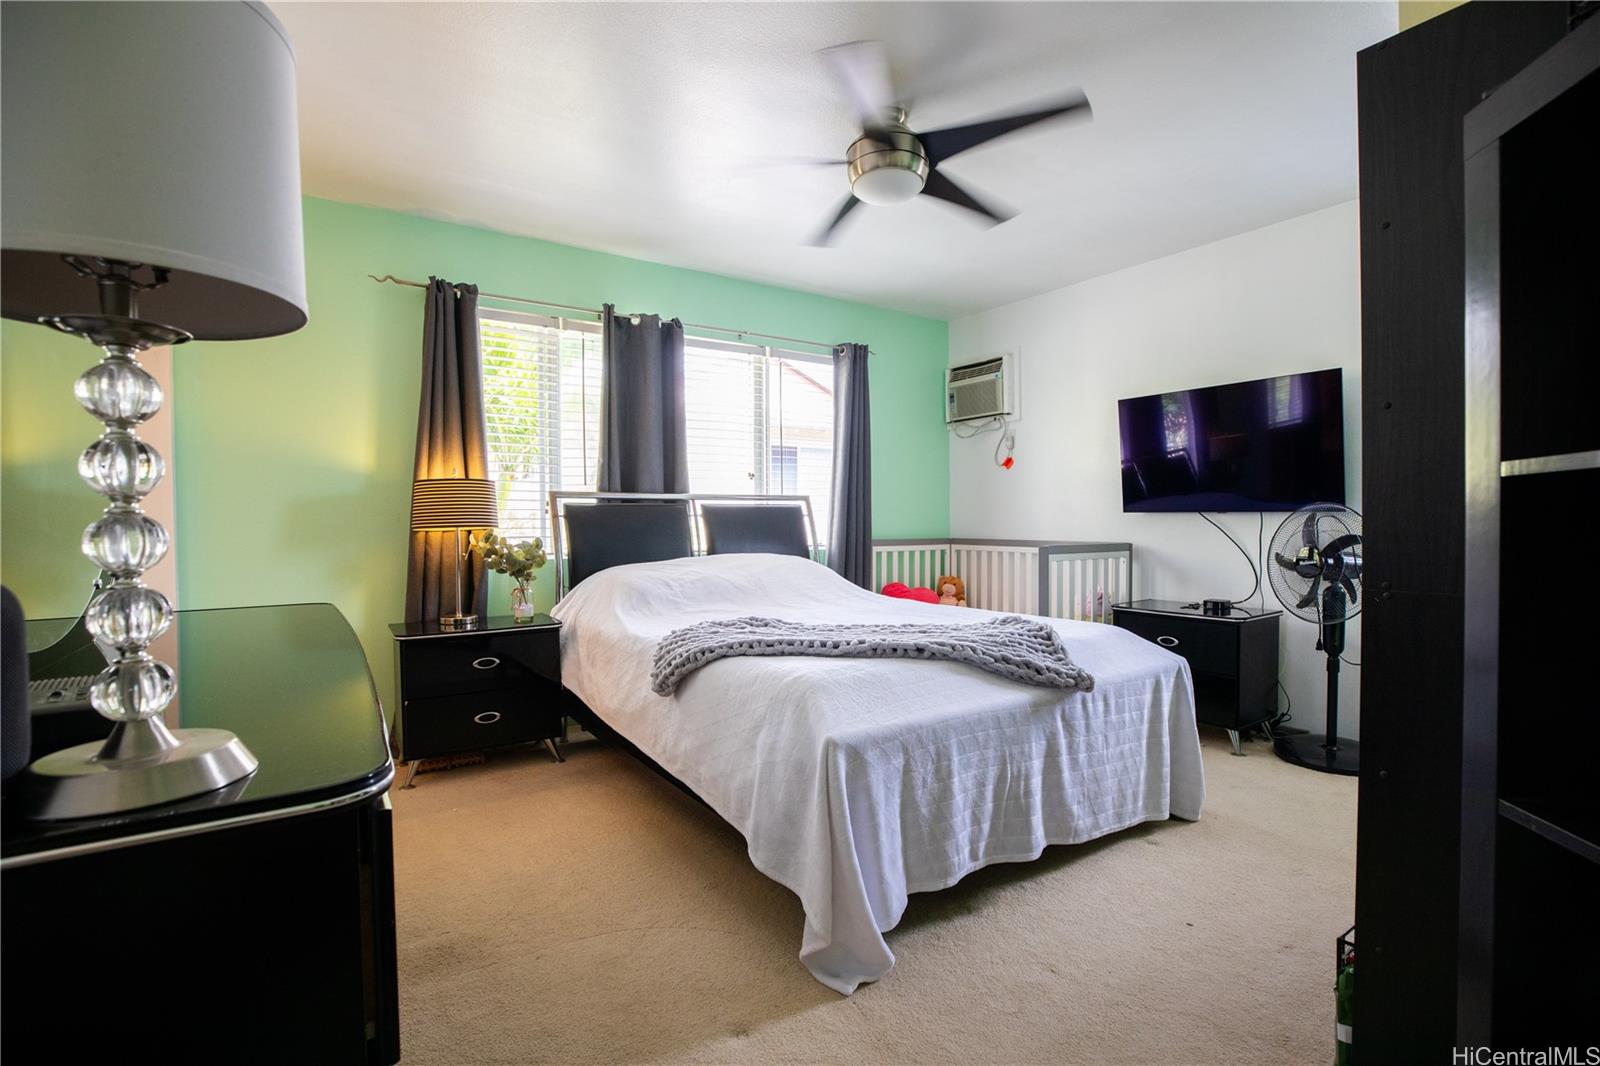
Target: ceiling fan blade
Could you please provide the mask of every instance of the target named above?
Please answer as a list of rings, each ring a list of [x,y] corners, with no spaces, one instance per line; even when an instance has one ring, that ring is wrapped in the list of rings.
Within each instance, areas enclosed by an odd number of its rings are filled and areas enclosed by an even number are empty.
[[[1286,570],[1294,571],[1298,568],[1295,560],[1274,552],[1274,560],[1279,567]]]
[[[1014,216],[1010,213],[1001,213],[980,202],[937,170],[931,170],[921,194],[940,199],[983,215],[991,220],[991,224],[1002,222]]]
[[[1358,590],[1349,576],[1341,575],[1340,582],[1346,592],[1349,599],[1349,603],[1353,605],[1358,602]]]
[[[887,54],[882,42],[873,40],[852,42],[823,49],[821,54],[843,86],[863,128],[870,136],[881,132],[889,120],[889,112],[896,102],[889,74]]]
[[[805,156],[785,157],[781,155],[771,157],[755,157],[745,160],[742,165],[743,169],[762,169],[789,166],[847,166],[847,160],[840,158],[832,158]]]
[[[815,246],[823,246],[828,244],[834,232],[846,217],[861,201],[851,194],[844,202],[826,227],[814,237],[810,243]]]
[[[1313,580],[1312,584],[1309,590],[1296,604],[1296,609],[1303,609],[1312,605],[1316,598],[1320,589],[1321,581],[1319,578]]]
[[[1087,97],[1079,90],[1074,90],[1069,95],[1043,108],[959,126],[940,129],[917,134],[928,156],[931,167],[962,152],[1004,135],[1044,121],[1071,114],[1086,118],[1093,117]]]
[[[1313,511],[1308,513],[1302,527],[1302,546],[1316,548],[1316,526],[1320,512]]]
[[[1348,533],[1335,538],[1320,550],[1324,556],[1336,555],[1341,554],[1350,548],[1362,544],[1362,537],[1358,534]]]

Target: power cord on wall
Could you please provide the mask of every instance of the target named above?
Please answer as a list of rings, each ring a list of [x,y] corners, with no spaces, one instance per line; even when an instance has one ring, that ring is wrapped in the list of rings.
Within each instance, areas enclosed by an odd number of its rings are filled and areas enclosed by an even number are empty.
[[[1277,689],[1282,692],[1285,703],[1285,707],[1265,723],[1266,732],[1270,735],[1282,729],[1292,721],[1292,699],[1287,688],[1283,684],[1280,678],[1277,682]]]
[[[1258,531],[1256,559],[1258,566],[1264,569],[1264,512],[1258,512]],[[1265,611],[1264,599],[1265,591],[1265,580],[1259,580],[1260,590],[1258,600],[1258,610]]]
[[[953,434],[960,439],[973,439],[987,432],[998,430],[999,434],[993,457],[994,464],[1000,468],[1008,470],[1014,466],[1015,462],[1013,455],[1015,444],[1015,435],[1010,429],[1008,418],[1003,415],[997,415],[974,424],[954,423],[950,427]]]
[[[950,427],[953,434],[961,439],[973,439],[980,435],[995,429],[1004,429],[1005,419],[1001,416],[993,416],[980,422],[972,423],[952,423]]]
[[[1253,587],[1245,597],[1231,601],[1234,605],[1245,605],[1262,590],[1261,574],[1256,562],[1236,539],[1223,527],[1203,512],[1198,512],[1200,516],[1225,536],[1232,545],[1245,557],[1253,576]],[[1258,525],[1258,555],[1262,528]],[[1264,516],[1257,514],[1260,518],[1264,521]]]
[[[1013,453],[1015,444],[1015,436],[1010,430],[1008,421],[1001,415],[1000,420],[1000,431],[993,457],[993,461],[997,467],[1008,470],[1014,465]],[[1001,454],[1002,448],[1006,452],[1003,458]]]

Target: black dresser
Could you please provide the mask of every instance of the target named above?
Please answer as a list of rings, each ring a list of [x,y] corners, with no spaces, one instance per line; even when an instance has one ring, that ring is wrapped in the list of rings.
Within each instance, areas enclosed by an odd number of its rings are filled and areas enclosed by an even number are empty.
[[[563,760],[557,741],[563,737],[567,701],[560,679],[560,621],[542,613],[523,623],[508,616],[494,616],[474,630],[443,630],[434,622],[403,622],[389,626],[395,638],[399,709],[394,726],[397,759],[409,763],[405,787],[410,787],[420,760],[541,740],[558,762]]]
[[[1139,600],[1113,607],[1113,623],[1186,658],[1191,668],[1198,721],[1227,729],[1236,754],[1243,754],[1240,734],[1276,716],[1279,654],[1279,611],[1235,607],[1229,615],[1208,615],[1179,601]]]
[[[47,822],[24,820],[9,796],[4,803],[1,860],[4,1061],[388,1064],[400,1058],[391,815],[386,790],[394,775],[381,711],[361,644],[342,614],[328,603],[287,606],[183,611],[153,650],[178,669],[178,697],[165,714],[171,726],[225,728],[236,733],[260,762],[254,774],[212,793],[112,816]],[[30,648],[46,646],[73,626],[69,619],[28,622]]]

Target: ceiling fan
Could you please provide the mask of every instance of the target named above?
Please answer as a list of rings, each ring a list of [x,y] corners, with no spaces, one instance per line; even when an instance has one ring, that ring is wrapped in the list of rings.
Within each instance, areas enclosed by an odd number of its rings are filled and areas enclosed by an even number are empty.
[[[906,127],[907,109],[899,104],[890,82],[886,52],[881,41],[860,41],[827,48],[821,53],[842,83],[862,124],[862,135],[850,145],[843,160],[818,160],[829,165],[846,165],[851,193],[812,244],[827,244],[840,224],[860,204],[888,206],[907,202],[920,194],[935,197],[983,216],[990,226],[1012,217],[985,204],[939,171],[939,166],[953,156],[1001,136],[1047,120],[1070,115],[1087,119],[1093,117],[1087,97],[1077,88],[1043,107],[964,125],[917,133]]]

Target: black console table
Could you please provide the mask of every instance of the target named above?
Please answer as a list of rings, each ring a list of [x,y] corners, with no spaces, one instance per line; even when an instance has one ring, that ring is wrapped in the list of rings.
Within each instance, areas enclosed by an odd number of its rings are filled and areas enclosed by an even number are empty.
[[[394,775],[383,718],[361,646],[344,617],[329,604],[179,612],[170,640],[180,686],[169,724],[228,728],[239,735],[261,763],[253,775],[218,792],[109,817],[49,822],[24,821],[12,801],[0,804],[0,885],[3,889],[3,1058],[36,1062],[43,1049],[75,1061],[394,1064],[399,1057],[391,818],[386,790]],[[72,620],[29,622],[30,634],[65,631]]]
[[[1198,721],[1227,729],[1235,754],[1242,755],[1241,733],[1275,716],[1277,709],[1280,611],[1234,607],[1229,615],[1210,615],[1179,601],[1141,600],[1113,606],[1113,623],[1185,657],[1191,668]]]

